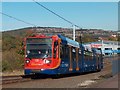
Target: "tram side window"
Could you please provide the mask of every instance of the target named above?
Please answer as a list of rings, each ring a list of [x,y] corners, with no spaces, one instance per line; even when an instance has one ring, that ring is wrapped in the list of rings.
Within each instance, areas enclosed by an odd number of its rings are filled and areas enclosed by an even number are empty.
[[[60,54],[61,58],[68,58],[69,56],[69,47],[66,45],[61,45],[60,48]]]
[[[84,50],[84,56],[85,60],[92,60],[93,58],[93,52],[88,51]]]
[[[79,52],[79,58],[81,61],[82,57],[81,50],[80,48],[78,54]]]
[[[76,50],[73,46],[72,49],[72,58],[74,62],[76,59]]]
[[[68,59],[69,55],[69,46],[67,45],[65,45],[65,57],[67,57]]]
[[[64,53],[63,55],[64,49],[62,46],[63,45],[60,45],[60,58],[63,58]]]
[[[58,43],[59,42],[54,42],[54,58],[56,58],[56,54]]]

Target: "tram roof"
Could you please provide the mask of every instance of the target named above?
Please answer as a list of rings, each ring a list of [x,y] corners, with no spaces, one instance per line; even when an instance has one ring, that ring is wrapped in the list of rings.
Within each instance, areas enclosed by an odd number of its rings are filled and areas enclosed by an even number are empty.
[[[75,47],[79,48],[80,46],[81,45],[77,42],[68,38],[58,34],[58,37],[61,38],[62,42],[62,43]]]

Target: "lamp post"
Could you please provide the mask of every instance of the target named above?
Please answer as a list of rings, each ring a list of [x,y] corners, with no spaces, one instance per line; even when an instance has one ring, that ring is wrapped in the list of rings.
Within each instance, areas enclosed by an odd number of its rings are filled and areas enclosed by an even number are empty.
[[[75,42],[75,26],[73,24],[73,39]]]

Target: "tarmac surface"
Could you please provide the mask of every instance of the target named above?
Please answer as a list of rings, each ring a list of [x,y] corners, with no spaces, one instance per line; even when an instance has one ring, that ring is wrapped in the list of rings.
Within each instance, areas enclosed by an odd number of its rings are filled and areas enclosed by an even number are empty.
[[[120,82],[119,84],[120,78],[120,73],[118,74],[117,74],[114,76],[108,79],[96,84],[97,85],[93,85],[92,88],[116,88],[120,88],[119,85],[120,87]],[[120,89],[119,89],[119,90],[120,90]]]
[[[80,74],[76,75],[71,75],[66,77],[64,76],[60,78],[55,79],[49,78],[41,79],[37,78],[39,79],[34,79],[30,81],[26,82],[21,82],[8,84],[2,85],[2,88],[118,88],[119,84],[118,86],[118,80],[120,75],[120,73],[118,77],[118,75],[116,75],[112,77],[111,78],[112,68],[112,62],[111,64],[112,58],[111,60],[109,59],[105,59],[104,62],[104,68],[99,72],[90,73],[79,75]]]

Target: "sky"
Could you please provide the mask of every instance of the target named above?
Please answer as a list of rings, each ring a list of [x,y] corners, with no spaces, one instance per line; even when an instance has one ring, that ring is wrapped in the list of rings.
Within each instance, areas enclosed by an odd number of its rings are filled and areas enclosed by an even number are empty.
[[[75,24],[84,29],[100,29],[117,31],[118,29],[118,3],[116,2],[38,2],[41,4],[58,14],[68,20]],[[73,26],[60,18],[51,13],[40,6],[33,2],[2,2],[2,12],[9,15],[14,17],[39,26],[44,27],[63,27],[70,28]],[[31,25],[29,25],[6,16],[2,15],[2,29],[0,30],[4,31],[16,29],[27,27],[34,27]]]

